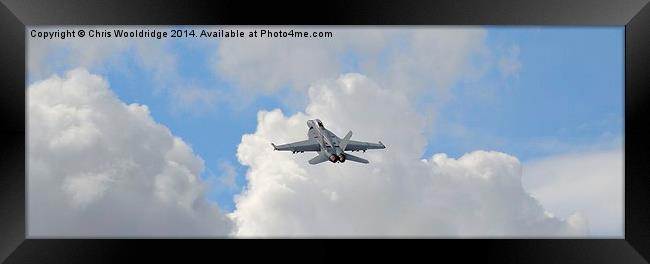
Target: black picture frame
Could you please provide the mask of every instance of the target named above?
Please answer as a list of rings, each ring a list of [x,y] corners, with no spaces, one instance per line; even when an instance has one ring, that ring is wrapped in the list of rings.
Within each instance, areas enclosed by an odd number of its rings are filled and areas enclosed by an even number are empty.
[[[75,263],[133,261],[121,257],[130,254],[149,260],[149,255],[166,258],[172,255],[180,258],[202,256],[226,255],[224,248],[238,248],[249,242],[237,240],[67,239],[26,239],[25,221],[26,131],[25,93],[26,77],[26,25],[173,25],[177,24],[214,25],[365,25],[572,25],[625,26],[625,190],[625,239],[483,239],[419,240],[428,250],[418,250],[412,247],[398,251],[388,250],[355,250],[356,246],[342,246],[338,241],[327,247],[312,247],[310,242],[291,242],[290,248],[272,249],[265,244],[277,245],[282,243],[258,243],[260,254],[236,255],[240,257],[295,254],[294,250],[299,246],[302,254],[318,255],[320,260],[330,258],[331,248],[337,248],[336,253],[358,253],[380,256],[386,254],[404,257],[435,255],[437,260],[443,255],[458,260],[470,258],[522,263],[603,263],[647,263],[650,258],[650,182],[647,175],[650,167],[647,120],[650,89],[650,7],[647,0],[608,1],[604,0],[545,1],[515,0],[471,1],[331,1],[306,4],[274,2],[222,1],[205,2],[132,0],[124,1],[0,0],[0,70],[1,90],[2,136],[3,140],[0,161],[3,170],[0,176],[0,260],[9,263],[35,263],[52,262]],[[393,249],[391,244],[372,241],[371,247]]]

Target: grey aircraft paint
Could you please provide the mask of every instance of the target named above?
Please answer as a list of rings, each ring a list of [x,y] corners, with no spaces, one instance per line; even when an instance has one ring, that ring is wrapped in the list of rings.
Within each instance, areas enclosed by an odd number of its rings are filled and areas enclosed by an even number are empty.
[[[316,164],[328,161],[334,163],[338,162],[342,163],[348,160],[363,163],[369,163],[369,161],[345,152],[346,151],[365,151],[369,149],[386,149],[385,145],[380,141],[377,143],[373,143],[350,140],[353,131],[349,131],[347,135],[342,139],[337,136],[333,133],[325,128],[322,122],[318,119],[306,121],[309,128],[307,135],[307,140],[286,144],[276,146],[275,144],[271,143],[275,150],[282,151],[291,151],[294,153],[302,153],[306,151],[313,151],[320,154],[309,161],[310,164]]]

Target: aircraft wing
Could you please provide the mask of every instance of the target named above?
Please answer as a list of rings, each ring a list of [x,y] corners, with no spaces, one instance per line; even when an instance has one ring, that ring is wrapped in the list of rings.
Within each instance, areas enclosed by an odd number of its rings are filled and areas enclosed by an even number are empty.
[[[308,151],[320,151],[320,147],[319,143],[315,140],[311,139],[308,140],[300,141],[292,143],[287,144],[279,145],[276,146],[275,144],[271,143],[274,148],[274,150],[283,151],[301,152]]]
[[[345,151],[364,151],[370,149],[382,149],[386,148],[384,144],[379,141],[379,143],[375,143],[365,142],[350,140],[345,148]]]

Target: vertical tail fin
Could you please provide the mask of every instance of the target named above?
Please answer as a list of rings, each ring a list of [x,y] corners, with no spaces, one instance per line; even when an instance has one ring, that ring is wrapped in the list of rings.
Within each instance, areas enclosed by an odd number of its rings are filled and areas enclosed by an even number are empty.
[[[339,146],[344,152],[345,150],[347,145],[352,135],[352,131],[349,131],[344,138],[344,140],[343,138],[339,144]]]

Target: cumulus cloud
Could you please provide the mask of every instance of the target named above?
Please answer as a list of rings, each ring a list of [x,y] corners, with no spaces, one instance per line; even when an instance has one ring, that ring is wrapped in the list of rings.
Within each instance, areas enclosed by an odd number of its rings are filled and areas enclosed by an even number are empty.
[[[364,73],[379,82],[384,88],[410,91],[408,95],[413,96],[422,91],[434,91],[444,95],[449,87],[461,80],[467,81],[482,76],[488,65],[497,64],[496,60],[490,57],[485,41],[488,33],[482,28],[460,27],[384,28],[366,27],[351,28],[295,27],[300,31],[333,31],[333,38],[224,38],[217,41],[195,40],[175,40],[193,47],[216,51],[213,61],[216,74],[237,88],[234,92],[240,102],[260,94],[269,94],[288,88],[299,93],[298,100],[283,100],[290,107],[305,97],[303,93],[312,84],[320,80],[333,79],[343,72],[351,71]],[[102,70],[108,66],[126,76],[132,73],[132,62],[146,71],[156,83],[153,88],[155,92],[168,92],[173,100],[173,107],[184,110],[196,107],[200,113],[222,100],[201,100],[197,106],[185,103],[197,89],[186,89],[189,81],[177,73],[177,55],[171,47],[173,41],[162,39],[104,38],[73,38],[45,40],[37,38],[28,38],[28,67],[30,80],[37,80],[74,67],[83,67],[93,70]],[[215,90],[211,87],[203,87],[202,91],[212,94],[206,98],[212,98]],[[90,27],[84,29],[111,30],[115,27]],[[41,30],[62,30],[66,28],[37,27]],[[240,30],[258,30],[261,28],[239,27]],[[288,30],[287,28],[271,27],[271,30]],[[118,27],[132,31],[133,27]],[[434,99],[445,97],[437,95]]]
[[[28,184],[29,188],[28,205],[28,236],[215,236],[226,235],[231,232],[232,224],[213,203],[207,200],[205,193],[206,187],[199,176],[204,168],[203,160],[193,152],[191,146],[172,134],[166,127],[153,121],[146,105],[125,104],[113,94],[105,80],[82,69],[76,69],[68,72],[64,77],[54,76],[33,84],[27,89],[28,99]]]
[[[559,217],[565,217],[575,212],[579,212],[588,219],[591,235],[623,237],[624,198],[623,187],[623,155],[621,147],[605,150],[562,154],[527,162],[524,166],[524,186],[530,191],[531,195],[540,201],[549,210]]]
[[[245,87],[255,89],[256,91],[269,92],[277,90],[284,86],[305,87],[312,81],[327,77],[334,77],[338,70],[338,51],[340,47],[334,40],[322,39],[290,39],[286,38],[268,39],[245,38],[247,39],[223,39],[219,44],[216,61],[216,69],[220,75]]]
[[[229,162],[225,161],[221,161],[217,164],[222,174],[216,177],[216,182],[217,180],[216,186],[218,187],[225,188],[231,191],[238,189],[237,179],[237,173],[235,167]]]
[[[514,46],[503,56],[492,57],[485,44],[486,32],[478,28],[364,28],[335,30],[335,39],[222,39],[218,45],[215,66],[218,75],[252,93],[272,93],[289,86],[299,93],[305,92],[308,99],[304,110],[287,117],[279,110],[259,112],[256,132],[243,136],[237,151],[239,162],[248,167],[246,188],[236,199],[236,210],[227,217],[205,197],[207,183],[198,178],[205,166],[189,145],[152,119],[145,105],[122,103],[110,90],[106,81],[81,69],[35,83],[28,88],[29,163],[28,232],[30,236],[207,236],[234,234],[241,236],[392,236],[498,237],[509,236],[583,236],[595,225],[596,230],[621,223],[618,218],[595,219],[619,210],[614,201],[603,208],[587,204],[598,193],[585,191],[578,194],[563,186],[578,186],[592,180],[585,175],[596,175],[599,188],[614,182],[602,172],[583,173],[575,167],[604,161],[604,157],[570,158],[525,164],[525,179],[541,179],[549,173],[558,176],[530,184],[532,197],[522,185],[522,166],[518,159],[505,153],[477,150],[456,158],[440,153],[423,159],[431,117],[414,108],[413,99],[432,90],[444,92],[455,83],[480,78],[488,68],[495,67],[505,76],[516,76],[521,67],[518,48]],[[269,142],[282,143],[305,139],[306,133],[305,120],[319,117],[330,130],[342,136],[351,128],[356,140],[373,141],[382,140],[389,148],[361,154],[372,162],[369,166],[355,163],[308,165],[310,154],[293,155],[272,151]],[[164,43],[126,42],[116,40],[99,44],[89,41],[62,42],[59,47],[72,47],[65,60],[71,65],[99,67],[119,53],[135,50],[138,63],[154,72],[153,78],[175,77],[175,57],[164,53]],[[222,95],[210,89],[174,83],[173,97],[176,109],[210,109]],[[44,62],[52,58],[43,42],[30,40],[28,49],[30,77],[53,70]],[[231,164],[221,163],[218,187],[236,189],[236,172]],[[366,74],[337,74],[351,67]],[[554,195],[556,187],[566,199],[574,199],[570,204]]]
[[[293,28],[299,31],[332,31],[334,36],[330,38],[232,38],[220,40],[215,61],[217,73],[224,78],[241,86],[252,92],[268,93],[287,87],[305,91],[312,84],[320,80],[335,78],[346,68],[344,64],[349,62],[348,57],[352,53],[356,54],[353,60],[358,71],[363,72],[387,88],[414,91],[431,88],[443,91],[463,77],[479,77],[485,69],[485,65],[492,63],[489,58],[485,42],[487,33],[481,28],[441,27],[432,27],[412,29],[400,28],[326,28],[318,27],[306,28]],[[270,30],[289,30],[291,29],[274,27]]]
[[[538,202],[526,192],[521,183],[521,164],[516,158],[504,153],[489,151],[474,151],[456,159],[443,154],[436,154],[425,159],[420,159],[426,145],[424,133],[425,119],[413,109],[402,91],[383,88],[361,74],[346,74],[334,81],[323,81],[309,87],[309,104],[304,111],[287,117],[279,110],[259,112],[256,132],[243,136],[237,152],[238,161],[249,167],[246,176],[248,183],[246,188],[236,199],[236,210],[229,216],[238,224],[236,234],[240,236],[454,236],[469,237],[537,236],[580,236],[587,232],[585,219],[576,214],[565,220],[550,216]],[[372,161],[370,165],[348,162],[334,166],[328,163],[311,166],[306,163],[314,155],[273,152],[269,142],[283,143],[306,139],[306,119],[320,118],[328,129],[342,136],[351,128],[356,140],[373,141],[382,140],[388,147],[384,150],[360,154]]]

